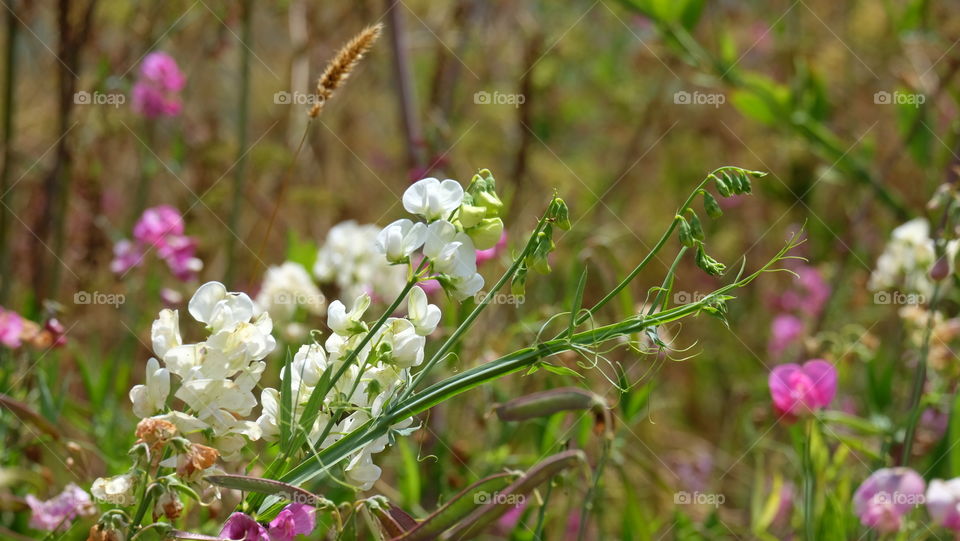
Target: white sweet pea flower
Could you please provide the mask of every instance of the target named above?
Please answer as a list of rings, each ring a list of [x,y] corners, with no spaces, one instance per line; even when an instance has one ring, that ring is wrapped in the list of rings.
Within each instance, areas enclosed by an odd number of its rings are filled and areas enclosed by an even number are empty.
[[[135,491],[137,483],[137,476],[133,473],[126,473],[126,474],[105,478],[99,478],[94,481],[91,487],[90,492],[98,502],[127,506],[131,505],[136,502]]]
[[[428,225],[423,252],[424,256],[431,259],[437,258],[444,247],[453,242],[457,235],[457,228],[451,222],[444,220],[438,220]]]
[[[449,282],[452,286],[451,294],[459,301],[475,295],[483,287],[484,281],[483,277],[479,273],[475,273],[471,276],[465,277],[458,277],[454,276],[450,278]]]
[[[257,308],[267,311],[272,318],[280,322],[288,322],[294,318],[297,308],[301,306],[311,314],[322,315],[326,301],[324,296],[314,283],[306,269],[298,263],[288,261],[279,266],[271,266],[266,273],[260,291],[256,297]]]
[[[160,312],[157,319],[153,322],[151,332],[152,344],[154,352],[159,358],[163,359],[165,354],[172,348],[182,345],[182,341],[179,328],[178,310],[163,309]]]
[[[458,233],[455,240],[442,248],[436,258],[431,259],[437,272],[458,278],[468,278],[476,274],[476,251],[470,238],[465,233]]]
[[[352,309],[348,312],[342,302],[338,300],[334,301],[329,307],[328,312],[328,327],[335,333],[341,335],[349,335],[360,325],[362,316],[370,305],[371,301],[370,297],[366,294],[362,294],[355,299]]]
[[[279,426],[280,398],[278,389],[266,388],[261,392],[261,400],[262,412],[261,416],[257,419],[257,423],[260,427],[263,439],[270,441],[276,441],[279,435]]]
[[[254,314],[254,303],[245,293],[228,292],[225,286],[218,282],[208,282],[199,288],[189,302],[188,311],[197,321],[207,324],[214,332],[231,328],[240,322],[249,321]]]
[[[236,416],[245,417],[249,415],[256,404],[256,398],[250,390],[244,390],[234,381],[227,379],[194,379],[183,383],[174,395],[188,405],[197,415],[199,419],[212,425],[230,425],[236,420]]]
[[[363,451],[354,456],[349,462],[345,469],[345,473],[348,480],[357,485],[360,490],[369,490],[380,477],[382,473],[382,469],[373,463],[371,452]]]
[[[418,334],[413,323],[403,318],[389,318],[383,327],[382,340],[391,346],[390,360],[394,362],[400,369],[418,365],[422,363],[424,355],[425,337]]]
[[[152,357],[147,364],[145,384],[137,385],[130,389],[129,397],[133,405],[133,413],[141,418],[146,418],[151,416],[163,409],[170,391],[170,375],[167,369],[160,368],[158,360]]]
[[[435,305],[429,304],[426,293],[418,286],[414,286],[411,290],[407,300],[408,312],[407,316],[416,329],[417,334],[424,336],[431,334],[436,329],[441,317],[441,310]]]
[[[455,180],[447,179],[442,182],[435,178],[425,178],[411,185],[404,193],[402,199],[404,208],[410,213],[421,215],[429,221],[447,217],[462,204],[464,191],[461,185]]]
[[[316,386],[320,378],[328,365],[325,352],[322,347],[316,344],[302,345],[295,355],[290,365],[290,369],[292,373],[292,383],[291,387],[295,393],[303,386],[310,388]],[[286,376],[286,367],[281,372],[281,379]]]
[[[415,223],[408,219],[400,219],[388,225],[378,234],[376,243],[377,247],[391,263],[405,263],[411,254],[422,246],[426,237],[426,225],[421,222]]]
[[[197,432],[208,429],[209,425],[201,421],[194,416],[183,412],[172,411],[162,415],[158,415],[153,417],[155,419],[168,421],[175,425],[180,434],[188,434]]]

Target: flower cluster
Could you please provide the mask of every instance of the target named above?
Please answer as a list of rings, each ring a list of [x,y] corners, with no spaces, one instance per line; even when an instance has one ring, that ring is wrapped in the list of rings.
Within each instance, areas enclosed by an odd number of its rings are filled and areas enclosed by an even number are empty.
[[[406,276],[405,269],[389,265],[376,248],[376,239],[380,229],[374,225],[362,225],[350,220],[339,223],[331,228],[324,243],[319,250],[313,269],[314,276],[322,283],[335,285],[343,298],[352,299],[364,293],[375,299],[394,299],[400,294],[405,284]]]
[[[427,264],[426,272],[435,277],[449,294],[460,301],[482,289],[484,279],[477,271],[477,250],[493,249],[500,240],[503,232],[503,223],[499,216],[503,207],[495,189],[495,182],[491,173],[484,169],[474,176],[466,192],[456,180],[428,178],[416,182],[407,189],[402,198],[404,208],[409,212],[424,218],[427,222],[414,222],[406,218],[397,220],[383,229],[377,236],[377,246],[392,264],[407,264],[415,251],[421,250]]]
[[[13,311],[0,307],[0,344],[11,349],[17,349],[25,344],[37,349],[44,349],[63,346],[66,342],[66,330],[61,322],[55,318],[51,318],[41,325],[25,318]]]
[[[229,292],[219,282],[208,282],[198,289],[188,304],[188,311],[195,320],[206,325],[210,336],[205,341],[185,345],[181,339],[178,310],[163,309],[152,325],[152,342],[154,352],[164,365],[154,358],[148,360],[146,382],[130,390],[134,413],[142,418],[154,416],[170,421],[184,434],[201,431],[211,434],[212,443],[228,461],[237,457],[246,440],[258,440],[261,434],[257,423],[244,420],[258,403],[253,391],[267,365],[262,361],[275,347],[275,339],[271,336],[272,320],[267,312],[256,316],[254,303],[246,294]],[[190,413],[175,411],[164,413],[167,399],[171,391],[171,373],[179,378],[180,384],[174,396],[186,405]]]
[[[186,281],[193,279],[203,266],[202,261],[195,256],[196,248],[196,240],[184,234],[185,228],[183,217],[176,209],[167,204],[146,209],[135,225],[133,231],[133,242],[125,238],[114,245],[114,258],[111,264],[111,270],[117,274],[122,274],[142,263],[149,251],[155,250],[159,257],[165,261],[172,272],[179,280]]]
[[[315,392],[325,371],[337,372],[347,363],[345,375],[337,381],[324,398],[322,412],[310,429],[308,439],[319,451],[336,442],[340,437],[373,418],[379,416],[409,378],[409,369],[422,363],[426,338],[436,328],[441,315],[438,307],[428,303],[426,294],[419,287],[413,286],[407,299],[407,317],[390,317],[369,337],[369,326],[361,319],[372,301],[368,295],[358,296],[350,310],[339,300],[331,303],[328,312],[328,326],[332,332],[323,345],[315,344],[301,346],[288,367],[281,372],[281,380],[289,377],[294,399],[294,419],[300,419],[311,395]],[[364,490],[369,489],[380,476],[382,470],[372,462],[372,455],[384,450],[388,442],[387,436],[372,441],[352,455],[345,468],[346,478]],[[267,388],[262,393],[263,414],[258,420],[264,440],[273,441],[279,437],[279,414],[280,394],[277,389]],[[412,421],[407,419],[394,427],[398,432],[406,429]],[[335,415],[338,410],[348,413],[340,418]]]
[[[30,494],[26,496],[26,502],[31,510],[30,526],[35,529],[47,531],[65,531],[76,517],[93,515],[95,509],[89,494],[78,486],[71,483],[65,487],[61,493],[49,500],[43,501]]]
[[[285,507],[266,527],[259,523],[251,517],[242,513],[233,513],[227,520],[220,533],[220,537],[232,540],[255,541],[292,541],[296,536],[310,534],[316,527],[315,509],[305,504],[294,503]]]
[[[144,59],[140,67],[139,77],[132,87],[132,106],[138,113],[150,118],[162,116],[176,116],[181,112],[182,106],[178,93],[184,88],[186,81],[175,60],[167,53],[158,51],[148,54]]]
[[[307,328],[297,322],[297,314],[299,307],[313,315],[322,315],[325,309],[326,299],[303,266],[298,263],[288,261],[279,266],[271,266],[266,272],[259,292],[255,298],[257,310],[269,313],[275,324],[282,327],[284,337],[291,340],[302,339],[306,334]]]
[[[901,225],[893,230],[890,241],[877,261],[876,268],[870,277],[869,288],[873,291],[901,287],[908,293],[915,293],[930,298],[933,291],[933,281],[929,275],[937,260],[935,241],[930,237],[930,226],[925,218],[916,218]],[[946,262],[951,263],[960,248],[960,240],[950,240],[945,247]]]

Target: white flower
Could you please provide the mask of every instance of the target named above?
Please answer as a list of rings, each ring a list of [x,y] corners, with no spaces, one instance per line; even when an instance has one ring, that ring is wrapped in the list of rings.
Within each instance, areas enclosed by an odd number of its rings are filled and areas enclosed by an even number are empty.
[[[955,478],[948,481],[944,481],[937,479],[931,480],[926,493],[926,503],[927,509],[933,519],[938,524],[956,528],[960,519],[960,478]]]
[[[414,286],[411,290],[407,300],[408,312],[407,318],[413,323],[417,333],[422,336],[426,336],[430,334],[436,329],[441,317],[441,310],[435,305],[429,304],[426,293],[419,286]]]
[[[137,483],[137,476],[131,472],[126,474],[105,478],[99,478],[94,481],[91,487],[91,493],[97,501],[117,505],[122,505],[127,506],[135,503],[135,491]]]
[[[272,266],[267,270],[259,293],[256,298],[257,307],[268,312],[274,320],[285,323],[293,320],[297,307],[303,306],[310,314],[319,315],[323,313],[326,299],[314,283],[306,269],[300,264],[289,261],[279,266]]]
[[[353,457],[346,466],[345,471],[347,479],[358,486],[360,490],[369,490],[380,477],[382,473],[382,469],[372,462],[372,457],[370,452],[360,452]]]
[[[422,246],[426,237],[426,225],[421,222],[415,223],[408,219],[401,219],[395,221],[384,228],[377,236],[377,248],[386,255],[386,259],[392,263],[401,263],[406,262],[411,254]]]
[[[279,393],[276,389],[270,388],[265,388],[261,394],[261,399],[262,413],[257,422],[261,429],[263,439],[270,441],[275,441],[279,434],[279,424],[278,422],[280,409],[279,405],[280,401]]]
[[[223,284],[216,282],[209,282],[199,287],[189,302],[188,307],[189,312],[197,321],[207,324],[214,332],[225,329],[230,329],[238,323],[249,321],[254,314],[254,303],[245,293],[228,292]]]
[[[158,360],[152,357],[147,364],[145,384],[137,385],[130,389],[129,397],[133,405],[133,413],[141,418],[148,418],[163,409],[170,391],[170,375],[167,369],[160,368]]]
[[[157,319],[153,322],[151,331],[152,345],[155,354],[162,359],[171,348],[182,345],[182,341],[179,329],[178,311],[169,309],[165,309],[160,311]]]
[[[475,273],[471,276],[467,277],[452,277],[449,281],[453,288],[452,295],[458,300],[463,300],[476,294],[483,287],[484,281],[483,277],[479,273]]]
[[[345,306],[341,301],[337,300],[332,303],[328,310],[328,326],[334,333],[342,335],[349,335],[360,325],[363,314],[370,305],[371,301],[370,297],[366,294],[362,294],[355,299],[352,309],[348,313]]]
[[[390,358],[399,368],[405,368],[421,364],[424,356],[425,337],[418,334],[413,323],[403,318],[389,318],[383,327],[382,338],[383,342],[391,346]]]
[[[920,294],[930,298],[933,290],[933,282],[929,276],[929,272],[935,263],[936,259],[935,243],[929,236],[930,228],[925,218],[916,218],[901,225],[893,230],[890,241],[877,261],[876,268],[871,275],[868,287],[872,290],[878,290],[901,287],[907,292]],[[960,245],[960,241],[952,240],[946,244],[946,258],[951,265]]]
[[[301,386],[305,386],[309,388],[316,386],[320,378],[327,367],[326,353],[322,347],[316,344],[302,345],[295,355],[290,365],[291,372],[293,377],[291,386],[295,393]],[[286,376],[285,369],[281,371],[281,378]]]
[[[249,416],[257,400],[250,390],[243,389],[234,381],[227,379],[194,379],[183,383],[174,396],[185,402],[196,414],[199,419],[214,425],[231,425],[236,419],[235,414],[244,417]]]
[[[435,178],[425,178],[411,185],[404,193],[402,199],[404,208],[410,213],[421,215],[429,221],[447,217],[462,204],[464,192],[462,186],[455,180],[447,179],[442,182]]]
[[[390,264],[376,247],[377,236],[382,229],[373,225],[359,225],[353,221],[344,221],[331,228],[323,245],[318,252],[313,272],[321,283],[334,283],[339,289],[341,298],[354,298],[362,293],[367,292],[385,299],[394,299],[402,290],[406,282],[406,268]]]
[[[429,225],[423,252],[426,257],[430,259],[436,271],[451,276],[466,278],[472,276],[476,271],[476,252],[473,242],[467,234],[458,231],[454,225],[444,220],[439,220]]]
[[[438,256],[443,248],[454,241],[457,234],[457,228],[451,222],[444,220],[437,220],[428,226],[423,252],[426,257],[434,259]]]

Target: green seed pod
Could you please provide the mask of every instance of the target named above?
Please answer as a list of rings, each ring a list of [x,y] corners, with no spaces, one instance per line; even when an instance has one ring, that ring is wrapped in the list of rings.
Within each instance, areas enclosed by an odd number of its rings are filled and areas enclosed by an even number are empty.
[[[693,210],[688,208],[687,210],[690,215],[689,221],[690,225],[690,228],[693,239],[703,242],[705,238],[703,230],[699,218]]]
[[[690,224],[681,216],[677,216],[679,229],[679,239],[683,245],[689,248],[693,248],[695,241]]]
[[[710,193],[705,191],[703,197],[704,208],[708,216],[713,219],[720,218],[723,214],[722,210],[717,201]]]

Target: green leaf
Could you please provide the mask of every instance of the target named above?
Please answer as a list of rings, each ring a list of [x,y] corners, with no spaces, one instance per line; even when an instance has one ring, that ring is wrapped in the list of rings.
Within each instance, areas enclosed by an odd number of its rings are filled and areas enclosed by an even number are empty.
[[[544,362],[539,363],[542,367],[544,369],[550,372],[558,375],[573,376],[579,378],[583,378],[584,376],[577,372],[567,367],[558,365],[554,365],[544,361]]]
[[[221,487],[275,496],[294,502],[315,505],[322,500],[308,491],[290,484],[275,480],[233,474],[207,475],[204,480]]]
[[[292,436],[291,430],[292,426],[293,412],[292,381],[293,377],[290,351],[287,350],[284,360],[283,377],[281,378],[280,401],[280,417],[279,422],[281,449],[287,451],[291,450],[289,446],[291,442]]]
[[[950,450],[949,454],[950,460],[951,472],[953,477],[960,477],[960,392],[955,395],[949,426]]]
[[[288,233],[287,238],[287,251],[286,260],[301,264],[309,273],[317,259],[318,247],[311,239],[300,239],[295,230],[291,229]]]
[[[574,296],[570,314],[570,318],[568,326],[568,334],[571,335],[574,333],[576,327],[576,323],[582,304],[587,275],[587,266],[584,264]]]

